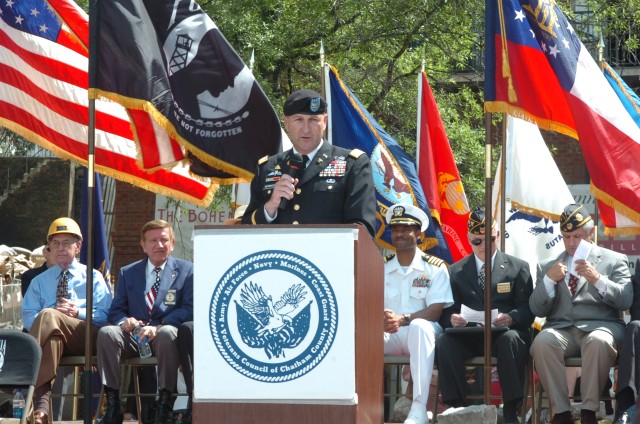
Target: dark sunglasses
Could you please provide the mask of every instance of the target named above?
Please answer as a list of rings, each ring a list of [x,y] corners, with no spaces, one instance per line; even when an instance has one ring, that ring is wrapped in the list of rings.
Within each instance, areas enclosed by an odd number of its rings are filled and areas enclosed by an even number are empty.
[[[479,246],[483,243],[485,239],[483,238],[475,238],[477,239],[470,240],[470,243],[475,246]],[[492,236],[491,239],[492,244],[496,239],[496,236]]]

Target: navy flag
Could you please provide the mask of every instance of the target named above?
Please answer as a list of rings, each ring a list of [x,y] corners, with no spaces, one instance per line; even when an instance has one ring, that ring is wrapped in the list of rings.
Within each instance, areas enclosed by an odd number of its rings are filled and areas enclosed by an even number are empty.
[[[342,82],[335,68],[327,66],[328,91],[327,95],[329,115],[329,141],[333,144],[350,149],[356,148],[366,152],[372,164],[374,182],[376,190],[377,211],[376,215],[379,225],[375,241],[382,247],[393,250],[391,243],[390,230],[386,225],[385,216],[389,207],[397,203],[404,203],[416,206],[423,210],[429,218],[429,225],[422,238],[421,249],[452,264],[452,257],[441,230],[436,221],[432,219],[416,169],[415,162],[377,122],[362,105],[356,97]]]
[[[95,173],[94,189],[95,193],[93,228],[94,233],[93,238],[94,249],[93,250],[93,257],[94,261],[93,266],[96,270],[100,271],[108,285],[111,286],[110,269],[110,263],[103,205],[102,188],[100,174]],[[88,218],[88,207],[87,203],[88,195],[88,189],[87,184],[83,182],[82,212],[81,219],[81,228],[82,234],[86,237],[88,230],[87,226]],[[81,248],[80,263],[87,265],[87,247],[86,239]],[[84,181],[86,182],[88,170],[84,167]]]
[[[248,180],[252,178],[258,158],[278,152],[281,141],[281,130],[279,120],[271,104],[249,70],[213,22],[195,2],[183,0],[110,0],[98,2],[97,19],[92,20],[92,24],[98,24],[99,37],[95,48],[98,61],[95,86],[89,91],[92,98],[102,96],[115,101],[128,108],[133,121],[134,130],[142,155],[143,166],[147,169],[168,165],[183,158],[180,146],[186,148],[191,164],[191,171],[198,175],[226,179],[230,182],[237,177]]]

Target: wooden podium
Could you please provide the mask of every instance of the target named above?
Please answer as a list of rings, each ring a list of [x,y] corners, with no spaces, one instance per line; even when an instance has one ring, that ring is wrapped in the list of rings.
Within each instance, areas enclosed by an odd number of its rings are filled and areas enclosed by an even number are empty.
[[[262,225],[258,226],[196,226],[194,234],[195,297],[194,311],[195,345],[193,423],[286,424],[383,423],[383,263],[381,255],[364,227],[357,225]],[[252,309],[251,298],[269,299],[271,310],[284,311],[282,290],[271,285],[272,280],[293,280],[287,285],[305,295],[296,312],[278,317],[280,328],[274,329],[273,319],[264,325],[253,325],[261,309]],[[277,333],[277,340],[302,332],[299,328],[308,328],[307,341],[315,335],[308,348],[295,359],[296,350],[271,350],[255,341]],[[300,366],[298,374],[270,376],[268,370],[288,370]],[[321,309],[333,301],[337,307],[335,325],[330,325],[329,308]],[[269,274],[261,274],[262,268],[278,265],[280,270],[268,270]],[[326,292],[317,291],[326,275]],[[325,340],[336,335],[330,346]],[[325,355],[312,359],[319,350]],[[249,357],[254,353],[258,359],[243,357],[248,352]]]

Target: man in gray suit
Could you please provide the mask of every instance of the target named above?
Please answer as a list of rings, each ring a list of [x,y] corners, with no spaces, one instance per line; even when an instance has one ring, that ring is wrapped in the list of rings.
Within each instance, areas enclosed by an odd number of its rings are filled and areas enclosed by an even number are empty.
[[[550,399],[551,407],[554,412],[552,424],[572,424],[569,395],[564,364],[564,357],[582,357],[581,395],[582,399],[581,424],[597,424],[595,411],[599,409],[600,396],[609,376],[609,371],[617,356],[617,345],[622,342],[625,326],[620,313],[631,305],[632,291],[627,257],[623,255],[593,244],[586,260],[573,258],[581,242],[593,243],[594,223],[583,205],[569,204],[561,214],[560,224],[565,250],[559,257],[538,266],[536,286],[530,299],[531,310],[537,316],[546,318],[546,324],[534,340],[531,351],[540,380]]]
[[[635,276],[632,280],[633,290],[633,301],[629,311],[631,316],[631,320],[628,324],[625,333],[623,346],[620,350],[618,374],[618,378],[616,388],[616,412],[613,422],[615,424],[631,424],[633,414],[629,408],[638,402],[638,391],[640,388],[640,261],[636,261],[635,272]],[[636,423],[639,417],[636,409]]]

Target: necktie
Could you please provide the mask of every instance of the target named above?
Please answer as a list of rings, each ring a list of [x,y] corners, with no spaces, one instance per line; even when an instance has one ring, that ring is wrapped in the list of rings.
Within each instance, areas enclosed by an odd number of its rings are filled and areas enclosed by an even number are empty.
[[[146,302],[149,314],[152,311],[154,302],[158,292],[161,278],[160,277],[162,269],[159,267],[155,267],[153,271],[155,272],[155,281],[153,285],[145,297]]]
[[[579,278],[573,274],[570,274],[570,277],[568,283],[568,287],[570,291],[572,296],[575,296],[577,288],[577,284],[579,280]]]
[[[57,288],[56,297],[58,303],[60,303],[62,299],[63,299],[67,298],[68,294],[68,275],[69,271],[67,270],[63,270],[60,277]]]
[[[479,285],[480,285],[483,291],[484,291],[485,287],[485,265],[483,264],[480,271],[478,278]]]
[[[302,155],[303,161],[303,167],[301,168],[305,169],[307,166],[309,162],[309,156],[307,155]]]

